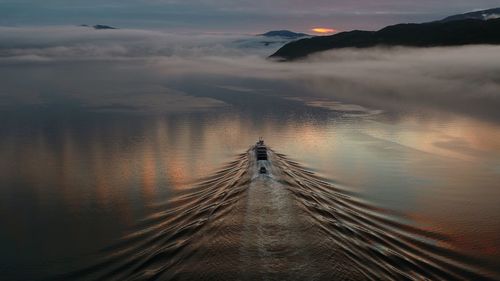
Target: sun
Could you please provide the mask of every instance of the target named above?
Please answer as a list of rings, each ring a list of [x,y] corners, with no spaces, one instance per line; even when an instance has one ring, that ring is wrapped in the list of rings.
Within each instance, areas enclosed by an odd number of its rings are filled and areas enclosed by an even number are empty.
[[[315,27],[310,30],[316,33],[323,34],[332,34],[337,32],[338,30],[331,28],[319,27]]]

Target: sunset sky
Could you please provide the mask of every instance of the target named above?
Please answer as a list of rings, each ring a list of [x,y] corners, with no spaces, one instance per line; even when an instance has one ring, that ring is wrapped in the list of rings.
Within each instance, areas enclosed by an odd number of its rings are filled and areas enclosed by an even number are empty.
[[[51,25],[107,24],[121,27],[163,29],[184,32],[234,32],[255,33],[275,29],[290,29],[295,31],[310,32],[314,28],[321,27],[339,30],[362,29],[376,29],[389,24],[404,22],[420,22],[437,19],[453,14],[500,6],[499,0],[423,0],[419,1],[399,0],[382,0],[378,1],[358,0],[272,0],[118,0],[75,0],[71,1],[61,0],[0,0],[0,26]]]

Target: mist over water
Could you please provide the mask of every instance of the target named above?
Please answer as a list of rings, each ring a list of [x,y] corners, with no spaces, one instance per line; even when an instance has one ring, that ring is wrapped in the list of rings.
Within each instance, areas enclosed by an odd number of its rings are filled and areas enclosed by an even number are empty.
[[[387,279],[497,279],[500,262],[500,211],[498,183],[500,179],[500,137],[499,118],[500,69],[499,46],[472,46],[457,48],[344,50],[320,54],[298,63],[276,63],[265,59],[277,46],[262,44],[260,37],[229,35],[179,35],[137,30],[96,31],[78,27],[48,27],[40,28],[0,28],[0,209],[1,274],[11,281],[58,277],[106,276],[113,280],[157,278],[251,280],[262,277],[278,280],[330,280],[337,277],[344,280]],[[259,176],[248,148],[262,135],[273,150],[269,176]]]

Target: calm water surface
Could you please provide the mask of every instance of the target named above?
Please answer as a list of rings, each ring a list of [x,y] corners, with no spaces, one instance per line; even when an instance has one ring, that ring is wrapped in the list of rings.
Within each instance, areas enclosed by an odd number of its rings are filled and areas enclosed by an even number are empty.
[[[355,116],[304,106],[303,110],[296,112],[258,112],[254,115],[229,107],[210,111],[181,113],[156,116],[121,113],[70,112],[64,111],[50,113],[35,111],[2,113],[0,150],[2,157],[0,161],[0,218],[2,222],[1,243],[4,271],[10,280],[25,280],[52,274],[72,266],[81,258],[96,252],[124,235],[152,210],[154,206],[189,188],[199,179],[210,175],[224,164],[243,152],[261,135],[274,150],[284,154],[345,189],[357,193],[363,199],[388,209],[400,211],[409,216],[416,227],[449,235],[452,239],[446,246],[498,265],[500,254],[500,211],[498,183],[500,179],[500,130],[496,125],[460,116],[433,117],[409,116],[390,118],[383,114],[364,116]]]
[[[294,161],[357,200],[388,211],[384,216],[443,237],[429,243],[447,249],[466,260],[473,260],[473,271],[495,279],[495,271],[500,265],[500,130],[497,122],[471,117],[464,114],[429,111],[392,112],[338,103],[334,100],[276,96],[270,94],[250,95],[237,88],[225,88],[205,94],[191,85],[184,87],[197,99],[210,98],[221,102],[205,107],[177,111],[153,112],[108,108],[87,108],[67,101],[40,106],[3,107],[0,113],[0,245],[2,251],[0,267],[3,280],[28,280],[46,278],[78,269],[94,260],[96,253],[135,230],[141,220],[162,209],[169,200],[190,191],[200,179],[212,176],[228,163],[246,163],[241,156],[261,135],[273,150],[287,159],[276,158],[275,163]],[[245,229],[254,223],[260,207],[249,204],[247,221],[235,215],[221,218],[221,222],[236,221]],[[266,195],[249,191],[245,200],[263,200],[286,195],[280,193]],[[291,211],[292,220],[281,222],[285,226],[293,221],[291,202],[284,199],[278,202],[282,212]],[[253,256],[248,244],[242,243],[240,247],[247,257]],[[236,205],[235,210],[243,210],[244,206]]]

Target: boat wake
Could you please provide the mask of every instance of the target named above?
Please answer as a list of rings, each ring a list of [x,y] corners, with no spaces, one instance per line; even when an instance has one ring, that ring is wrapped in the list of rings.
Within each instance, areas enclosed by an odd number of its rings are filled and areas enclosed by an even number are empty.
[[[341,189],[321,178],[285,156],[268,149],[268,160],[259,160],[251,148],[219,171],[195,185],[190,191],[158,207],[157,211],[140,223],[136,230],[102,252],[97,262],[83,269],[60,278],[66,280],[295,280],[498,280],[498,272],[493,268],[488,268],[471,258],[451,250],[447,236],[413,227],[403,215],[370,205],[351,192]]]

